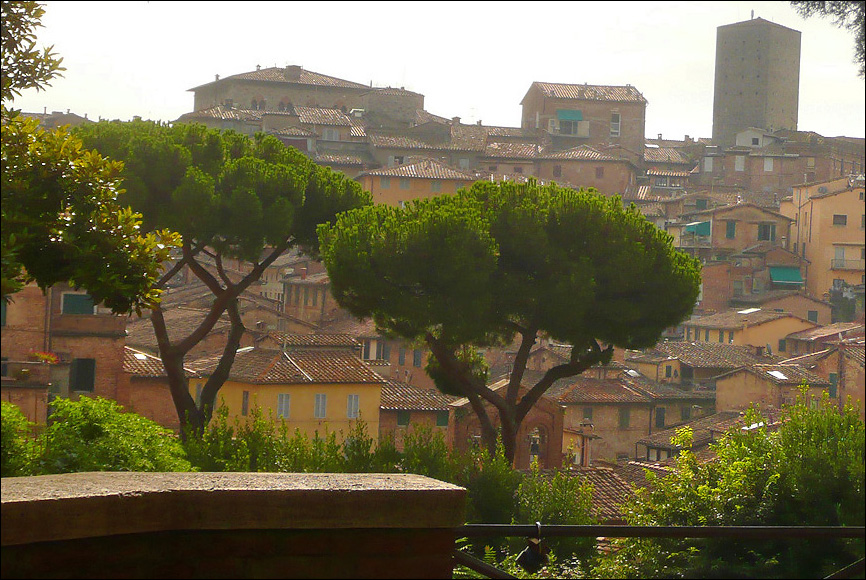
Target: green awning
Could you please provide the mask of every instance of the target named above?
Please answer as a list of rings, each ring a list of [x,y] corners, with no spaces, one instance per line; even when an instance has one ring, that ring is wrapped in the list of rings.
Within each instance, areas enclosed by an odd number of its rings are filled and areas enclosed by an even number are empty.
[[[802,285],[804,282],[802,278],[798,267],[784,267],[779,266],[775,267],[770,267],[770,276],[773,284],[796,285]]]
[[[701,236],[709,236],[711,233],[711,221],[705,221],[703,222],[694,222],[686,224],[685,231],[694,233]]]
[[[583,119],[582,115],[582,111],[578,110],[557,110],[557,117],[559,120],[582,121]]]

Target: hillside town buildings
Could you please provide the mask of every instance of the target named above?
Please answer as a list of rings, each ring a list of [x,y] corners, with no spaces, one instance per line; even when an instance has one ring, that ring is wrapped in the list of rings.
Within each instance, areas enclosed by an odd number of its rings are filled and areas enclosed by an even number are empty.
[[[646,218],[671,235],[675,247],[702,260],[702,291],[692,317],[669,331],[655,348],[617,353],[613,364],[559,382],[544,396],[522,427],[516,464],[525,468],[533,458],[549,467],[565,463],[580,466],[666,460],[677,453],[669,434],[674,427],[700,420],[709,440],[754,401],[776,409],[790,401],[805,378],[814,396],[826,392],[835,403],[864,400],[864,139],[823,136],[797,129],[800,33],[758,18],[718,28],[713,138],[662,139],[645,136],[647,101],[637,86],[537,81],[528,86],[517,127],[469,124],[424,110],[424,95],[396,87],[375,87],[292,66],[261,68],[225,77],[191,89],[194,109],[176,120],[251,135],[262,132],[357,180],[380,203],[400,207],[417,198],[452,194],[478,180],[534,180],[571,187],[589,187],[637,206]],[[256,406],[306,433],[347,431],[360,417],[376,438],[393,437],[398,448],[416,425],[434,428],[457,448],[475,445],[481,433],[466,400],[440,394],[425,370],[427,350],[380,334],[371,320],[354,320],[334,302],[325,265],[300,254],[287,254],[267,269],[258,288],[241,296],[241,314],[247,329],[228,381],[220,394],[232,417],[249,417]],[[86,293],[58,285],[44,294],[32,285],[19,292],[2,311],[3,399],[17,402],[34,421],[45,422],[52,397],[105,396],[176,430],[178,423],[148,319],[117,317],[92,303]],[[182,272],[163,298],[170,333],[200,321],[209,293]],[[220,322],[186,362],[192,395],[200,388],[225,344],[228,322]],[[530,355],[527,377],[568,360],[569,347],[541,337]],[[507,348],[486,350],[492,388],[500,387],[515,353]],[[242,275],[250,264],[224,264],[227,275]],[[38,353],[55,354],[56,364],[44,364]]]

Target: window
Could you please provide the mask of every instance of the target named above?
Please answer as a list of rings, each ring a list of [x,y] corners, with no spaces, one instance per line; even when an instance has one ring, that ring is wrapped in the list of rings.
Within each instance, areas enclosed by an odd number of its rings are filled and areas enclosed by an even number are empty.
[[[243,391],[242,394],[241,416],[247,416],[249,412],[249,401],[250,391]]]
[[[359,418],[359,395],[355,394],[350,394],[347,398],[347,418]]]
[[[745,156],[735,156],[735,171],[738,172],[743,172],[745,168]]]
[[[807,313],[807,317],[808,321],[815,323],[819,322],[818,321],[818,311],[814,310],[809,310]]]
[[[619,429],[625,429],[629,428],[630,424],[630,409],[626,407],[619,408]]]
[[[771,157],[765,157],[764,160],[764,171],[767,172],[771,172],[773,171],[774,163],[774,159]]]
[[[314,417],[318,419],[323,419],[326,417],[327,395],[325,394],[319,393],[315,395]]]
[[[488,168],[489,171],[494,172],[498,170],[498,166],[496,165],[490,165]]]
[[[398,364],[402,366],[403,365],[405,365],[406,359],[406,352],[405,348],[401,347],[400,346],[398,353]]]
[[[410,179],[406,178],[401,178],[399,182],[399,185],[400,189],[409,189],[410,187]]]
[[[610,132],[610,137],[620,137],[621,121],[621,117],[619,113],[611,113]]]
[[[278,394],[277,409],[277,415],[282,418],[289,418],[290,414],[290,395],[285,393]]]
[[[604,167],[596,167],[595,170],[595,175],[596,179],[602,179],[604,176]]]
[[[866,229],[866,214],[861,214],[861,224],[860,228],[862,229]]]
[[[732,220],[728,220],[726,223],[726,239],[735,239],[736,235],[736,221]]]
[[[705,332],[704,340],[705,342],[709,342],[710,338],[709,339],[710,333],[709,329],[706,329]]]
[[[663,406],[656,409],[655,422],[655,426],[658,428],[665,428],[665,416],[666,410]]]
[[[734,340],[734,331],[729,331],[728,336],[728,340],[729,344],[733,344]]]
[[[708,205],[708,200],[703,198],[700,198],[695,200],[695,208],[698,210],[703,210],[707,209]]]
[[[446,410],[441,410],[436,412],[436,427],[447,427],[449,420],[449,412]]]
[[[830,385],[829,390],[829,396],[834,399],[837,395],[837,389],[838,377],[837,373],[829,373],[829,381]]]
[[[681,408],[681,421],[686,421],[690,420],[691,416],[691,406],[687,405],[683,405]]]
[[[201,384],[197,384],[196,387],[196,394],[195,399],[196,405],[200,405],[201,401],[201,397],[203,389],[203,385]]]
[[[758,225],[758,241],[775,241],[776,237],[776,227],[775,223],[763,223]]]
[[[833,225],[843,226],[847,226],[847,215],[843,214],[833,214]]]
[[[422,358],[423,354],[421,350],[416,348],[413,352],[413,365],[416,367],[421,367],[422,365]]]
[[[309,287],[304,287],[304,298],[303,300],[304,306],[307,306],[309,301]]]
[[[523,173],[523,167],[521,166],[515,166],[513,169],[514,173],[521,174]]]
[[[300,297],[301,292],[299,287],[295,287],[293,288],[294,298],[294,305],[297,306],[299,305]]]
[[[95,314],[95,305],[90,295],[85,293],[63,293],[61,309],[62,314]]]
[[[390,343],[383,341],[381,342],[380,359],[383,360],[390,361]]]
[[[441,181],[436,180],[432,180],[434,181],[431,181],[431,192],[437,193],[442,191],[442,186]]]
[[[711,157],[706,157],[702,160],[704,161],[703,166],[703,170],[705,173],[709,173],[713,172],[713,158]]]
[[[553,168],[553,176],[556,177],[561,177],[562,173],[562,166],[560,165],[554,165]]]
[[[752,137],[751,140],[751,144],[754,146],[758,146],[760,143],[760,139],[757,137]]]
[[[579,121],[575,120],[571,120],[561,119],[559,122],[560,131],[559,129],[560,134],[567,135],[577,135],[578,131]]]
[[[592,421],[593,415],[593,408],[591,407],[584,407],[583,410],[583,420],[588,421]]]
[[[720,343],[724,343],[724,332],[723,330],[719,330],[718,333],[718,342]]]
[[[671,365],[666,365],[665,368],[665,377],[667,378],[671,378],[673,374],[673,369]]]
[[[408,426],[410,421],[410,412],[403,410],[397,410],[397,426]]]
[[[380,188],[382,189],[386,189],[390,188],[390,177],[380,177]]]
[[[338,141],[340,138],[338,129],[327,128],[322,130],[322,139],[325,140]]]
[[[785,352],[786,350],[786,340],[781,338],[778,342],[778,352]]]
[[[391,166],[402,165],[404,162],[404,157],[395,155],[394,156],[390,156],[388,165]]]
[[[686,329],[686,340],[689,341],[691,340],[691,329],[692,328],[688,327]]]
[[[95,383],[95,372],[96,360],[91,358],[78,358],[73,360],[70,367],[69,382],[69,387],[70,391],[93,392]]]

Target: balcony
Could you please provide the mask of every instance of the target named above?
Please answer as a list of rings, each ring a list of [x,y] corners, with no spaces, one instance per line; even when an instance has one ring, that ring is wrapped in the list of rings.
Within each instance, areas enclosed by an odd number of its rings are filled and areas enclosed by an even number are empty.
[[[831,262],[831,268],[835,270],[862,270],[866,269],[866,260],[862,259],[857,260],[843,259],[833,259]]]

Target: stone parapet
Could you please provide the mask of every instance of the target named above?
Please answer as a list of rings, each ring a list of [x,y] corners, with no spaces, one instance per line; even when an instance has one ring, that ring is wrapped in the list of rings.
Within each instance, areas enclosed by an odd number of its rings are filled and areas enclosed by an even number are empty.
[[[463,488],[421,476],[409,474],[184,473],[145,473],[99,472],[2,479],[2,577],[209,578],[422,578],[451,577],[454,530],[463,524],[466,492]]]

